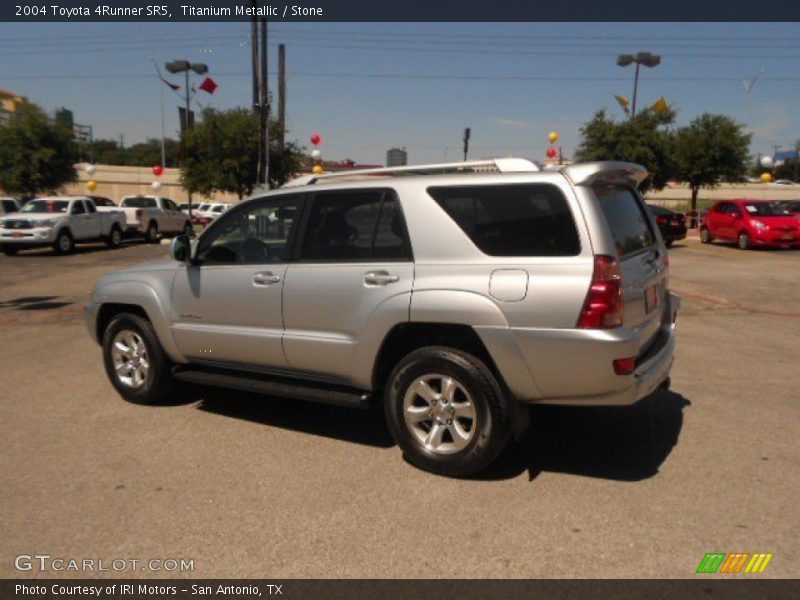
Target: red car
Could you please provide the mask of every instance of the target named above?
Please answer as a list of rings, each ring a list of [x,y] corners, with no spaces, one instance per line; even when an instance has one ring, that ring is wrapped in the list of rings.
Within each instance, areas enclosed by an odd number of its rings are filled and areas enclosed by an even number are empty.
[[[793,247],[800,248],[800,219],[777,202],[759,200],[736,199],[717,202],[706,214],[700,229],[700,238],[702,243],[709,243],[714,240],[735,241],[740,249],[747,249],[755,246],[788,248]]]

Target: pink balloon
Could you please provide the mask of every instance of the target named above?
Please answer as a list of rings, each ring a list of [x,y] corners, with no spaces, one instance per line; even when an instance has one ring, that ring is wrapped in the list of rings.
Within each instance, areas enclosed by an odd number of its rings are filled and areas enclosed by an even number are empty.
[[[314,133],[313,135],[312,133],[310,140],[312,144],[316,146],[320,144],[322,140],[322,136],[318,133]]]
[[[163,167],[160,165],[157,165],[153,166],[152,171],[155,176],[161,176],[163,173]]]
[[[556,157],[558,153],[557,149],[554,147],[549,147],[546,152],[547,157],[552,159]]]

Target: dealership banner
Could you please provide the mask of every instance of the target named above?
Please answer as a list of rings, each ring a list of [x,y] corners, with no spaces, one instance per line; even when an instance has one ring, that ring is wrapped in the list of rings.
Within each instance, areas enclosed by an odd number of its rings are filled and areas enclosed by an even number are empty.
[[[800,3],[787,0],[733,1],[708,0],[701,2],[686,0],[671,0],[667,2],[643,2],[639,0],[616,0],[605,2],[594,0],[529,1],[497,0],[490,2],[479,0],[402,0],[397,2],[353,0],[290,0],[286,2],[266,0],[132,0],[54,0],[30,1],[0,2],[0,21],[25,21],[36,22],[61,21],[245,21],[260,17],[271,21],[390,22],[438,21],[442,22],[565,21],[648,22],[795,21],[800,20]]]
[[[0,597],[4,599],[73,600],[91,598],[103,600],[140,600],[191,599],[202,600],[232,598],[245,600],[259,598],[326,600],[373,598],[383,600],[429,598],[440,600],[484,600],[488,599],[517,600],[541,598],[549,600],[580,600],[595,598],[625,600],[658,599],[690,600],[696,598],[723,598],[727,600],[798,598],[800,590],[797,580],[735,580],[698,577],[685,580],[401,580],[237,580],[233,579],[203,580],[176,579],[172,580],[91,579],[83,580],[0,580]]]

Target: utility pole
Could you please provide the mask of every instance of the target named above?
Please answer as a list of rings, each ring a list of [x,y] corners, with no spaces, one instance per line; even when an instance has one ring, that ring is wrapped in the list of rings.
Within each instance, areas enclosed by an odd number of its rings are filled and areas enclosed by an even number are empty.
[[[267,51],[268,43],[267,22],[266,18],[262,18],[260,23],[261,27],[260,51],[261,69],[260,85],[261,113],[262,157],[261,183],[265,184],[269,189],[269,113],[268,86],[268,56]]]
[[[279,79],[278,84],[278,120],[279,124],[278,139],[278,147],[282,153],[285,147],[285,135],[286,85],[285,44],[279,44],[279,58],[278,75]]]
[[[251,23],[251,60],[252,82],[252,103],[253,113],[258,111],[259,98],[258,77],[258,41],[257,18],[253,16]],[[257,0],[252,0],[251,4],[253,9],[257,9]]]
[[[464,161],[467,160],[471,130],[470,128],[465,128],[464,132],[463,145],[463,149]]]

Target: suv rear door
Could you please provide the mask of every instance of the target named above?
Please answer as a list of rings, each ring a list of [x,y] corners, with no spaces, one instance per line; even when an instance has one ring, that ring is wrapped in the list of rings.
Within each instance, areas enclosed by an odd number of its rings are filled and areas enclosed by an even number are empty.
[[[414,271],[410,246],[400,205],[393,191],[382,189],[360,189],[316,193],[313,199],[300,241],[297,260],[289,264],[284,285],[283,315],[285,328],[283,346],[290,368],[326,374],[349,381],[358,358],[360,335],[382,335],[397,322],[407,321]],[[381,323],[371,321],[376,313],[380,315]]]
[[[614,242],[623,277],[623,326],[637,333],[640,342],[639,349],[643,352],[657,333],[661,324],[663,312],[667,299],[667,283],[665,261],[666,250],[660,242],[652,219],[647,212],[644,202],[634,188],[618,185],[597,185],[591,187],[604,215]]]

